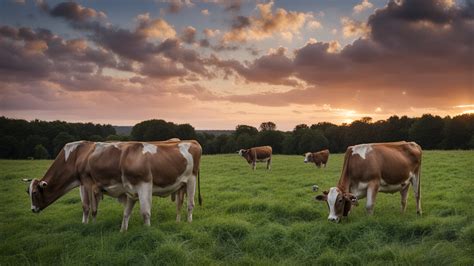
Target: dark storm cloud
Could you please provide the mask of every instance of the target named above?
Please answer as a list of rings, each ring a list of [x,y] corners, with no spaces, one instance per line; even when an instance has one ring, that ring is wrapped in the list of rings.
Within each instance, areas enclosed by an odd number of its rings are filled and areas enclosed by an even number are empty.
[[[84,7],[74,2],[63,2],[58,4],[49,10],[49,14],[54,17],[62,17],[68,20],[75,21],[84,21],[88,19],[95,18],[102,18],[106,17],[105,13],[89,8]]]

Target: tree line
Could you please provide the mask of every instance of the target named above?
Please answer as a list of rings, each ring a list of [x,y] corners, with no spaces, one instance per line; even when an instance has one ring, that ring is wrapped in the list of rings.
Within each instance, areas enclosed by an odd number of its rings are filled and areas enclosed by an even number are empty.
[[[35,158],[39,159],[54,158],[66,143],[78,140],[103,141],[123,141],[127,140],[146,141],[158,141],[172,138],[189,139],[197,139],[203,147],[203,153],[208,154],[233,153],[242,148],[249,148],[254,146],[271,145],[274,153],[289,154],[302,154],[309,151],[316,151],[328,148],[333,153],[344,152],[348,146],[363,143],[399,141],[401,140],[414,141],[421,145],[423,149],[474,149],[474,114],[467,114],[443,117],[426,114],[418,118],[392,116],[387,119],[373,122],[370,117],[365,117],[348,124],[337,125],[326,122],[322,122],[310,125],[302,124],[296,125],[292,131],[280,131],[274,122],[262,122],[259,128],[247,125],[237,125],[232,134],[215,135],[207,133],[197,133],[190,124],[178,124],[156,119],[140,122],[133,127],[130,136],[117,135],[113,126],[88,123],[69,123],[62,121],[49,122],[37,120],[30,121],[0,117],[0,158],[18,159],[23,158]]]

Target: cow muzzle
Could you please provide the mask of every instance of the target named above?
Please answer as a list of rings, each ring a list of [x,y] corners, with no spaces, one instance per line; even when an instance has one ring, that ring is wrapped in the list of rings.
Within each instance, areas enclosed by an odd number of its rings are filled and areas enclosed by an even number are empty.
[[[328,217],[328,221],[335,222],[335,223],[339,223],[340,219],[339,217]]]
[[[31,209],[33,213],[39,213],[41,210],[40,209],[36,207],[32,207]]]

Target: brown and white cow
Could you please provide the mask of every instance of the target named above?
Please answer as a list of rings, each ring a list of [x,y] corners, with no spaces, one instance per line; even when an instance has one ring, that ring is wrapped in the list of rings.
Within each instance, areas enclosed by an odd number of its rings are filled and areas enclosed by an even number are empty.
[[[329,212],[328,220],[338,222],[343,216],[347,216],[351,209],[352,205],[357,205],[358,199],[367,197],[366,208],[368,215],[374,214],[373,213],[377,192],[391,193],[400,192],[401,196],[401,211],[405,211],[410,183],[413,185],[416,203],[416,209],[418,214],[422,213],[421,205],[420,182],[422,148],[414,142],[403,142],[362,144],[348,147],[345,154],[343,169],[337,187],[333,187],[326,191],[321,195],[316,196],[316,200],[328,202]]]
[[[327,149],[316,152],[308,152],[303,156],[305,156],[304,163],[308,163],[312,162],[319,168],[321,168],[321,165],[325,165],[323,166],[326,167],[330,153],[328,149]]]
[[[200,205],[201,199],[199,185],[199,168],[202,151],[201,147],[196,140],[162,143],[130,142],[95,142],[81,141],[66,144],[65,146],[41,180],[34,179],[30,184],[28,189],[31,200],[31,208],[33,212],[37,213],[44,209],[70,190],[80,185],[91,186],[87,188],[95,193],[100,192],[126,201],[121,230],[127,230],[129,217],[136,201],[140,201],[140,211],[146,225],[150,225],[152,195],[164,197],[181,190],[185,186],[188,197],[188,221],[192,222],[192,213],[194,206],[194,199],[196,178],[198,183],[198,195]],[[180,215],[181,201],[177,201],[177,221]]]
[[[271,169],[272,149],[272,147],[270,146],[261,146],[259,147],[255,147],[248,149],[241,149],[238,151],[239,155],[245,158],[249,164],[251,164],[254,171],[256,168],[256,163],[259,162],[266,162],[267,164],[267,170]]]
[[[101,199],[103,199],[103,192],[92,183],[89,184],[85,184],[80,186],[80,194],[83,210],[83,217],[82,222],[86,224],[88,223],[89,213],[91,210],[91,215],[94,222],[95,222],[98,210],[98,206]],[[161,141],[154,141],[148,142],[153,144],[156,143],[164,143],[177,142],[182,141],[178,138],[172,138],[167,140]],[[117,200],[125,205],[126,200],[126,196],[124,195]],[[175,191],[171,195],[172,201],[175,201]],[[114,141],[109,141],[106,143],[114,143]],[[185,190],[184,186],[181,190]],[[182,203],[183,198],[180,198]]]

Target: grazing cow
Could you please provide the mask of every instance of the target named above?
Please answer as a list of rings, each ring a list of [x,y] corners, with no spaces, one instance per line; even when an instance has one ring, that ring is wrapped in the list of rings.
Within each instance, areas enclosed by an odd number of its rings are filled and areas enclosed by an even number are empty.
[[[98,210],[98,206],[101,199],[103,199],[103,195],[102,191],[93,184],[93,182],[87,182],[86,180],[85,184],[81,184],[80,189],[80,194],[82,205],[83,211],[83,215],[82,222],[87,224],[89,220],[89,213],[91,210],[91,217],[95,223]],[[161,143],[178,142],[181,140],[178,138],[173,138],[163,141],[153,141],[148,143]],[[118,198],[118,201],[125,204],[126,200],[125,195]],[[175,194],[174,192],[170,195],[174,202]],[[114,141],[109,141],[106,143],[114,143]]]
[[[328,149],[323,150],[318,152],[308,152],[303,156],[305,156],[304,163],[312,162],[319,168],[321,168],[321,165],[325,165],[323,166],[326,167],[329,156],[329,154],[330,154]]]
[[[271,170],[272,147],[268,146],[261,146],[259,147],[255,147],[248,149],[242,149],[238,151],[239,155],[245,158],[249,164],[251,164],[254,171],[256,168],[256,162],[267,162],[267,170]]]
[[[417,213],[421,215],[422,211],[421,206],[420,182],[422,149],[419,145],[414,142],[403,142],[362,144],[348,147],[345,154],[343,169],[337,187],[333,187],[328,191],[323,192],[323,195],[316,196],[316,200],[328,202],[329,212],[328,220],[338,222],[342,216],[347,216],[350,211],[352,205],[357,205],[358,199],[367,197],[366,210],[369,215],[373,214],[374,205],[377,193],[380,192],[391,193],[400,192],[401,196],[401,211],[405,211],[410,183],[413,185],[416,203],[416,207]]]
[[[37,213],[51,204],[70,190],[82,184],[94,194],[103,193],[120,199],[125,202],[125,207],[121,231],[126,231],[128,227],[128,221],[133,207],[136,201],[140,201],[140,211],[146,225],[150,225],[152,195],[165,197],[173,193],[181,191],[185,186],[188,197],[188,221],[192,222],[192,215],[196,182],[196,177],[198,182],[198,198],[201,205],[199,169],[202,148],[196,140],[154,143],[138,142],[95,142],[81,141],[66,144],[65,146],[41,180],[34,179],[30,184],[28,189],[31,200],[31,207],[33,212]],[[177,212],[177,220],[181,214]],[[180,210],[181,204],[176,209]],[[93,202],[91,206],[97,206]]]

